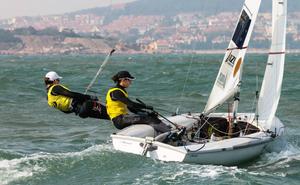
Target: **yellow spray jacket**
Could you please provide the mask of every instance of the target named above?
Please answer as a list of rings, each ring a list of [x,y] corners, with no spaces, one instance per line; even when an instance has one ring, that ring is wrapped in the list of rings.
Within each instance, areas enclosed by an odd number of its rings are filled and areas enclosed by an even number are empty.
[[[110,97],[111,92],[118,90],[119,90],[126,96],[124,97],[128,97],[128,93],[127,93],[123,90],[119,88],[112,88],[107,92],[106,99],[107,112],[110,118],[111,119],[112,119],[120,115],[127,114],[128,114],[128,112],[127,105],[123,103],[120,101],[116,101],[112,100],[111,95]]]
[[[51,108],[52,107],[56,108],[64,112],[66,112],[70,111],[71,107],[72,98],[66,96],[60,95],[52,95],[52,93],[51,93],[53,88],[58,85],[61,86],[66,89],[69,90],[69,89],[62,85],[58,84],[57,85],[53,85],[49,88],[48,93],[48,104]]]

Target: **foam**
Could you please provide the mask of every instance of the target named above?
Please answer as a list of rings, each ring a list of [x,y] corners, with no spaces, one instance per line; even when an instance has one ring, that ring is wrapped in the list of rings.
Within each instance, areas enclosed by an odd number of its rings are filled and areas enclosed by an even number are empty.
[[[40,159],[38,158],[40,157],[34,156],[30,157],[25,157],[18,159],[8,160],[4,160],[0,161],[0,184],[7,184],[15,180],[27,177],[31,177],[34,173],[43,172],[45,169],[37,165],[30,165],[28,161]]]
[[[256,166],[258,167],[262,166],[278,164],[282,165],[292,160],[296,160],[300,161],[300,148],[292,145],[293,144],[287,143],[284,149],[279,152],[277,152],[265,153],[264,157],[265,159],[261,162],[259,163],[264,163],[263,164]],[[265,162],[266,161],[268,162]]]
[[[68,159],[70,158],[75,160],[80,160],[82,157],[87,156],[100,155],[107,152],[113,152],[111,144],[104,144],[102,145],[95,145],[88,148],[84,150],[79,152],[59,153],[46,153],[42,152],[33,154],[16,159],[8,160],[0,160],[0,185],[5,185],[17,180],[28,178],[40,173],[47,171],[49,161],[55,163],[58,161]]]
[[[249,167],[250,172],[249,173],[249,174],[257,176],[270,176],[275,177],[273,176],[282,177],[286,177],[288,169],[290,168],[292,163],[296,162],[300,162],[300,148],[289,143],[287,143],[285,147],[282,151],[278,152],[266,153],[262,156],[262,160],[261,160],[254,165]],[[259,170],[259,173],[255,172]]]
[[[215,180],[221,176],[228,175],[232,177],[232,178],[236,178],[236,174],[241,174],[248,170],[242,169],[237,168],[239,167],[230,167],[210,165],[187,164],[181,163],[170,163],[166,164],[164,163],[162,164],[155,164],[154,168],[159,169],[158,171],[154,171],[146,176],[135,179],[135,184],[147,184],[149,181],[153,183],[153,177],[160,177],[155,181],[160,182],[169,182],[183,184],[187,181],[199,180],[203,181],[210,180]]]

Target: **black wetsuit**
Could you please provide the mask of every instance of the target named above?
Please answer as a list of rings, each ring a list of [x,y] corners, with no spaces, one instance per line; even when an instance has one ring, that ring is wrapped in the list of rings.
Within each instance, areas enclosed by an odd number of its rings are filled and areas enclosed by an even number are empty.
[[[79,93],[70,91],[67,89],[59,85],[57,85],[52,88],[51,94],[54,95],[61,95],[72,98],[72,108],[73,109],[68,112],[64,112],[66,113],[70,113],[74,112],[75,114],[80,116],[81,118],[85,118],[89,117],[101,119],[109,119],[109,117],[106,110],[106,106],[100,103],[96,97],[94,99],[92,96]]]
[[[119,129],[122,129],[131,125],[136,124],[148,124],[152,126],[157,132],[165,132],[170,131],[170,127],[166,125],[154,114],[150,114],[143,110],[143,109],[147,109],[151,108],[143,104],[135,102],[126,97],[120,90],[115,90],[110,93],[111,99],[115,101],[119,101],[127,105],[128,110],[135,114],[126,114],[118,116],[112,119],[113,122],[115,127]],[[125,88],[119,85],[115,86],[125,91],[126,92]]]

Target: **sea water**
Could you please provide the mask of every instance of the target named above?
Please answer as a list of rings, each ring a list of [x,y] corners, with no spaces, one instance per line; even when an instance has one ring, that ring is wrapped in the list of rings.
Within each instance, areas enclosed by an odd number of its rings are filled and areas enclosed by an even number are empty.
[[[187,164],[175,162],[163,162],[113,150],[110,134],[117,131],[109,121],[93,119],[82,119],[72,114],[65,114],[47,106],[43,76],[52,69],[64,78],[60,82],[74,91],[83,92],[96,73],[105,57],[96,55],[42,56],[0,56],[0,185],[12,184],[49,185],[78,185],[89,184],[93,185],[104,184],[186,184],[286,184],[300,184],[300,159],[299,136],[300,131],[299,120],[300,78],[299,55],[289,53],[286,57],[286,65],[281,97],[278,109],[276,114],[286,126],[284,137],[275,144],[270,152],[266,152],[254,160],[240,166],[228,166]],[[171,54],[165,55],[116,55],[112,56],[109,63],[99,77],[92,89],[104,101],[107,90],[114,85],[111,77],[120,70],[128,70],[136,79],[128,90],[131,100],[138,98],[157,109],[163,115],[171,115],[177,109],[181,112],[201,112],[204,108],[222,60],[222,55]],[[267,55],[248,55],[245,62],[240,104],[239,109],[243,112],[253,112],[255,108],[255,91],[260,87],[267,59]]]

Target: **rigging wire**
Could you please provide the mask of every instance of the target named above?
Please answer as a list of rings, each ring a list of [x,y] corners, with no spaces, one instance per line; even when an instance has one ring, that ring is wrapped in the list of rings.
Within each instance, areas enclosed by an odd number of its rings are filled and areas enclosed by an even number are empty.
[[[189,66],[185,79],[182,91],[180,97],[180,101],[179,101],[180,103],[178,107],[177,105],[176,112],[176,116],[179,112],[179,110],[182,105],[183,99],[183,95],[184,95],[187,84],[187,80],[188,81],[191,70],[191,69],[193,62],[194,54],[193,54],[191,59],[190,62]]]
[[[249,131],[257,131],[257,129],[250,128],[249,130],[248,126],[250,125],[247,124],[245,129],[242,129],[237,132],[236,132],[229,134],[226,132],[224,132],[215,127],[214,124],[213,124],[209,122],[209,118],[203,120],[206,121],[203,123],[197,131],[195,135],[195,136],[200,135],[200,131],[205,125],[206,124],[210,125],[214,130],[225,135],[230,136],[238,134],[241,132],[247,133],[245,132]],[[184,149],[188,152],[197,152],[201,150],[205,147],[208,140],[205,139],[204,142],[200,142],[204,144],[197,149],[193,150],[192,150],[186,147],[187,145],[183,145]],[[256,139],[260,140],[262,139],[258,137],[240,136],[235,138],[243,138]],[[272,132],[268,131],[263,131],[266,133],[271,133],[272,135]],[[199,136],[198,137],[198,139],[202,139]],[[196,120],[198,120],[197,117]],[[254,121],[253,119],[252,123]]]
[[[180,102],[176,109],[176,110],[175,114],[178,115],[180,110],[181,105],[182,107],[183,98],[187,84],[187,82],[190,76],[191,70],[193,64],[195,53],[195,51],[197,46],[198,45],[194,44],[192,46],[192,55],[187,73],[185,79],[182,91],[181,92],[180,99],[179,97],[179,102]],[[209,14],[209,16],[216,15],[219,13],[220,13],[220,6],[223,6],[219,3],[217,3],[214,8],[215,12],[213,14]],[[213,46],[212,44],[212,50],[216,49],[215,48],[214,44]],[[201,54],[202,58],[201,56],[202,60],[204,58],[203,54]],[[209,4],[204,3],[204,7],[205,6]],[[198,43],[197,41],[196,43]],[[177,30],[176,31],[177,33]]]
[[[258,63],[257,59],[255,63],[256,65],[255,73],[256,77],[256,88],[254,100],[252,106],[252,108],[250,108],[254,111],[252,112],[255,112],[255,118],[258,125],[258,116],[259,118],[258,111],[258,107],[259,91],[259,84],[258,69]]]

